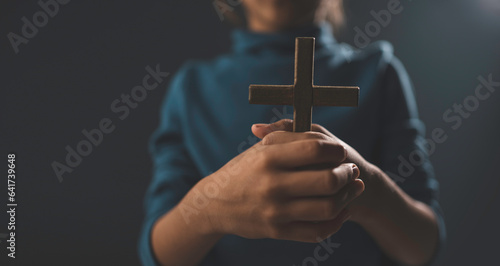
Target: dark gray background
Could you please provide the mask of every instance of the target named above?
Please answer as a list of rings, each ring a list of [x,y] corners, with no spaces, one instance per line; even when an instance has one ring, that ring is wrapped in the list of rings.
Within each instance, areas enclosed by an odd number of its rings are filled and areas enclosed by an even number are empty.
[[[211,58],[230,49],[230,26],[220,21],[210,1],[130,1],[71,1],[58,11],[28,44],[21,44],[19,53],[15,54],[7,38],[9,32],[20,34],[23,15],[30,19],[40,8],[36,1],[0,1],[1,157],[6,159],[7,152],[16,152],[18,172],[17,253],[19,265],[137,265],[136,244],[142,217],[142,199],[150,179],[151,163],[147,151],[147,140],[157,124],[159,106],[165,91],[165,86],[151,92],[123,122],[110,109],[111,102],[141,83],[147,65],[153,66],[159,63],[163,71],[174,73],[185,60],[193,58]],[[445,129],[449,139],[438,146],[431,158],[441,185],[441,200],[448,226],[448,244],[440,265],[493,265],[497,255],[500,218],[498,212],[500,182],[497,167],[500,162],[499,90],[480,103],[479,108],[455,131],[441,117],[446,110],[474,93],[478,76],[492,73],[494,80],[500,81],[500,5],[498,0],[424,0],[418,1],[400,0],[404,8],[375,39],[386,39],[394,44],[396,54],[406,66],[416,87],[421,116],[429,131],[437,127]],[[74,147],[83,137],[81,130],[96,128],[103,117],[111,117],[116,127],[88,157],[59,183],[51,167],[52,161],[64,161],[66,144]],[[372,19],[370,11],[384,9],[388,1],[347,0],[347,24],[339,39],[353,45],[355,25],[363,28]],[[0,233],[6,233],[6,174],[2,174]],[[5,241],[0,242],[0,264],[6,257]],[[6,165],[4,161],[0,172],[5,173]]]

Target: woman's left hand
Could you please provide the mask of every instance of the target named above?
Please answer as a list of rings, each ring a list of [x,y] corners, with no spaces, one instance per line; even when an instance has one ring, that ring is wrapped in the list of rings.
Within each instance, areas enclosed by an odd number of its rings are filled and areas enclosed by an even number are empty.
[[[312,131],[297,133],[292,132],[293,126],[293,121],[288,119],[284,119],[271,124],[254,124],[252,127],[253,134],[262,140],[262,144],[268,145],[291,142],[300,140],[311,139],[331,140],[336,142],[340,142],[347,149],[347,157],[343,163],[353,163],[357,165],[360,170],[360,174],[359,178],[365,183],[365,190],[363,194],[351,202],[347,208],[352,216],[350,220],[357,221],[369,218],[370,211],[375,207],[377,186],[381,184],[379,177],[380,169],[367,161],[353,148],[338,138],[322,126],[317,124],[312,124]]]

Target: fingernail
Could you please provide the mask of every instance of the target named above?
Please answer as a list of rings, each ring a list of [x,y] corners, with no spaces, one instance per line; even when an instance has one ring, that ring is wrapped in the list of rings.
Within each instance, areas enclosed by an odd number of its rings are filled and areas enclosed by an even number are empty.
[[[266,126],[268,125],[266,124],[253,124],[254,127],[259,128]]]
[[[363,187],[359,187],[361,188],[357,188],[355,192],[355,197],[357,197],[361,195],[364,191]]]
[[[360,171],[356,164],[352,164],[352,169],[353,173],[352,174],[351,179],[354,180],[358,177],[359,177]]]

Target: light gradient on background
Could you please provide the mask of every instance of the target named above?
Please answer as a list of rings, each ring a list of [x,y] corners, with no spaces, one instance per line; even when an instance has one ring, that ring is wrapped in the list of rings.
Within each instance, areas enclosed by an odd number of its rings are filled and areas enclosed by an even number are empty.
[[[9,32],[20,32],[23,16],[30,17],[40,9],[36,1],[10,1],[0,3],[0,78],[2,82],[0,102],[1,133],[0,148],[4,154],[11,151],[17,152],[19,210],[18,215],[18,265],[31,265],[50,260],[51,265],[137,265],[136,244],[142,217],[142,198],[150,179],[151,165],[147,152],[147,140],[157,124],[159,107],[164,93],[162,89],[154,90],[126,120],[117,122],[115,131],[105,137],[100,145],[60,184],[51,168],[52,160],[64,160],[66,145],[75,145],[82,137],[81,130],[96,128],[101,117],[114,116],[109,107],[111,102],[140,82],[145,73],[145,66],[159,63],[163,71],[174,73],[184,61],[195,58],[207,59],[230,49],[229,26],[221,22],[210,1],[189,0],[183,1],[150,0],[70,1],[27,44],[19,46],[19,53],[15,54],[6,37]],[[493,92],[455,131],[442,119],[445,111],[474,93],[479,76],[493,75],[493,80],[500,81],[500,7],[499,0],[419,0],[400,0],[403,8],[373,40],[385,39],[393,43],[395,53],[405,65],[415,85],[421,117],[426,124],[428,133],[435,128],[445,128],[449,139],[438,146],[431,158],[441,185],[441,200],[448,228],[448,245],[439,265],[491,265],[496,259],[499,216],[497,212],[500,201],[500,181],[497,167],[500,163],[500,91]],[[346,0],[348,21],[338,39],[354,45],[354,27],[362,27],[374,19],[369,12],[385,9],[388,1]],[[0,250],[0,265],[5,256],[5,248]],[[2,203],[0,220],[5,221]],[[1,164],[0,172],[4,172],[6,166]],[[0,236],[4,228],[0,223]]]

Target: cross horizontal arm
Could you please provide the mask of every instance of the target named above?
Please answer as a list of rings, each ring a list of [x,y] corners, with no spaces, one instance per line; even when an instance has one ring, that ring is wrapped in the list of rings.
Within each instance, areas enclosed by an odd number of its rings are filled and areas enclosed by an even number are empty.
[[[351,106],[358,106],[359,91],[359,87],[351,86],[313,86],[313,106],[342,106],[346,107]]]
[[[249,100],[250,104],[255,104],[278,105],[293,105],[293,85],[250,85],[249,90]]]

